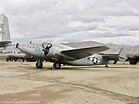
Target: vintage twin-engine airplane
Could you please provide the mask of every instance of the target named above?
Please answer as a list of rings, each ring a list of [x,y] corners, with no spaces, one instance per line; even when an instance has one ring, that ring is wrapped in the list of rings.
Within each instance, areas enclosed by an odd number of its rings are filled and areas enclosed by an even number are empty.
[[[85,63],[80,61],[82,61],[83,60],[79,60],[81,59],[91,55],[95,53],[96,53],[107,50],[108,49],[109,49],[108,47],[104,46],[90,47],[84,48],[80,48],[78,49],[61,44],[51,43],[44,44],[43,42],[42,44],[36,43],[31,43],[24,45],[18,43],[16,44],[16,48],[17,48],[24,53],[28,55],[36,57],[39,60],[36,63],[36,67],[38,68],[42,68],[43,66],[43,60],[49,61],[54,63],[53,66],[55,69],[59,69],[61,68],[61,64],[74,65],[92,65],[92,61],[89,60],[91,59],[87,59],[85,60],[84,59]],[[86,60],[89,62],[87,63],[86,64]]]
[[[0,16],[0,47],[6,48],[8,45],[11,45],[10,34],[9,27],[8,18],[3,14],[1,15]]]
[[[49,61],[54,63],[53,66],[55,69],[59,69],[61,68],[61,64],[73,65],[77,66],[81,66],[98,65],[105,65],[115,63],[118,61],[116,60],[124,61],[126,57],[125,52],[125,48],[122,48],[119,53],[120,54],[106,54],[100,55],[102,54],[95,54],[97,53],[109,49],[108,47],[104,46],[90,47],[84,48],[80,48],[78,49],[61,44],[50,43],[44,44],[35,43],[31,43],[24,45],[22,45],[18,43],[17,42],[16,46],[19,50],[28,55],[36,57],[39,60],[36,63],[36,67],[38,68],[42,68],[43,66],[43,60]]]

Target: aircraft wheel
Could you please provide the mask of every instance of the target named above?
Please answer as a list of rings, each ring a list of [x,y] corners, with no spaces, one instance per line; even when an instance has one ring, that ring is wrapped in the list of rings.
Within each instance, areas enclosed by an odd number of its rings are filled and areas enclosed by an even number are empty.
[[[105,63],[105,67],[108,67],[107,63],[106,65]]]
[[[116,64],[117,62],[117,60],[115,60],[113,64]]]
[[[36,62],[36,67],[38,68],[42,68],[43,67],[43,63],[39,61]]]
[[[55,69],[60,69],[61,68],[61,64],[59,63],[54,63],[53,66]]]

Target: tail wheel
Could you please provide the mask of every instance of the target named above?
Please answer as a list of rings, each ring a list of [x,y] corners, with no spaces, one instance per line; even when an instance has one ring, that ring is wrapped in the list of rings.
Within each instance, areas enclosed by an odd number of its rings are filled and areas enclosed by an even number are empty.
[[[55,69],[60,69],[61,68],[61,64],[59,63],[54,63],[53,66]]]
[[[117,60],[115,60],[113,64],[116,64],[117,62]]]

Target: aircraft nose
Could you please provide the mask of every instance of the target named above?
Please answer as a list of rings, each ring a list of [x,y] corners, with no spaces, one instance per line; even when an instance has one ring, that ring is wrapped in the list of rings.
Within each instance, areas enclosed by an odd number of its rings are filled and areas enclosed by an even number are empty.
[[[19,44],[20,43],[16,43],[16,48],[18,48]]]

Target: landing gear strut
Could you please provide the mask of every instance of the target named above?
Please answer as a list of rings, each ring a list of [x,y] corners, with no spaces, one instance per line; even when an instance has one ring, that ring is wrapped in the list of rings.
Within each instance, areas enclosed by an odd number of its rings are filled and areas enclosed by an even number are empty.
[[[42,68],[43,66],[42,60],[38,60],[36,63],[36,67],[38,68]]]
[[[61,64],[56,62],[53,64],[53,67],[56,69],[60,69],[61,68]]]

